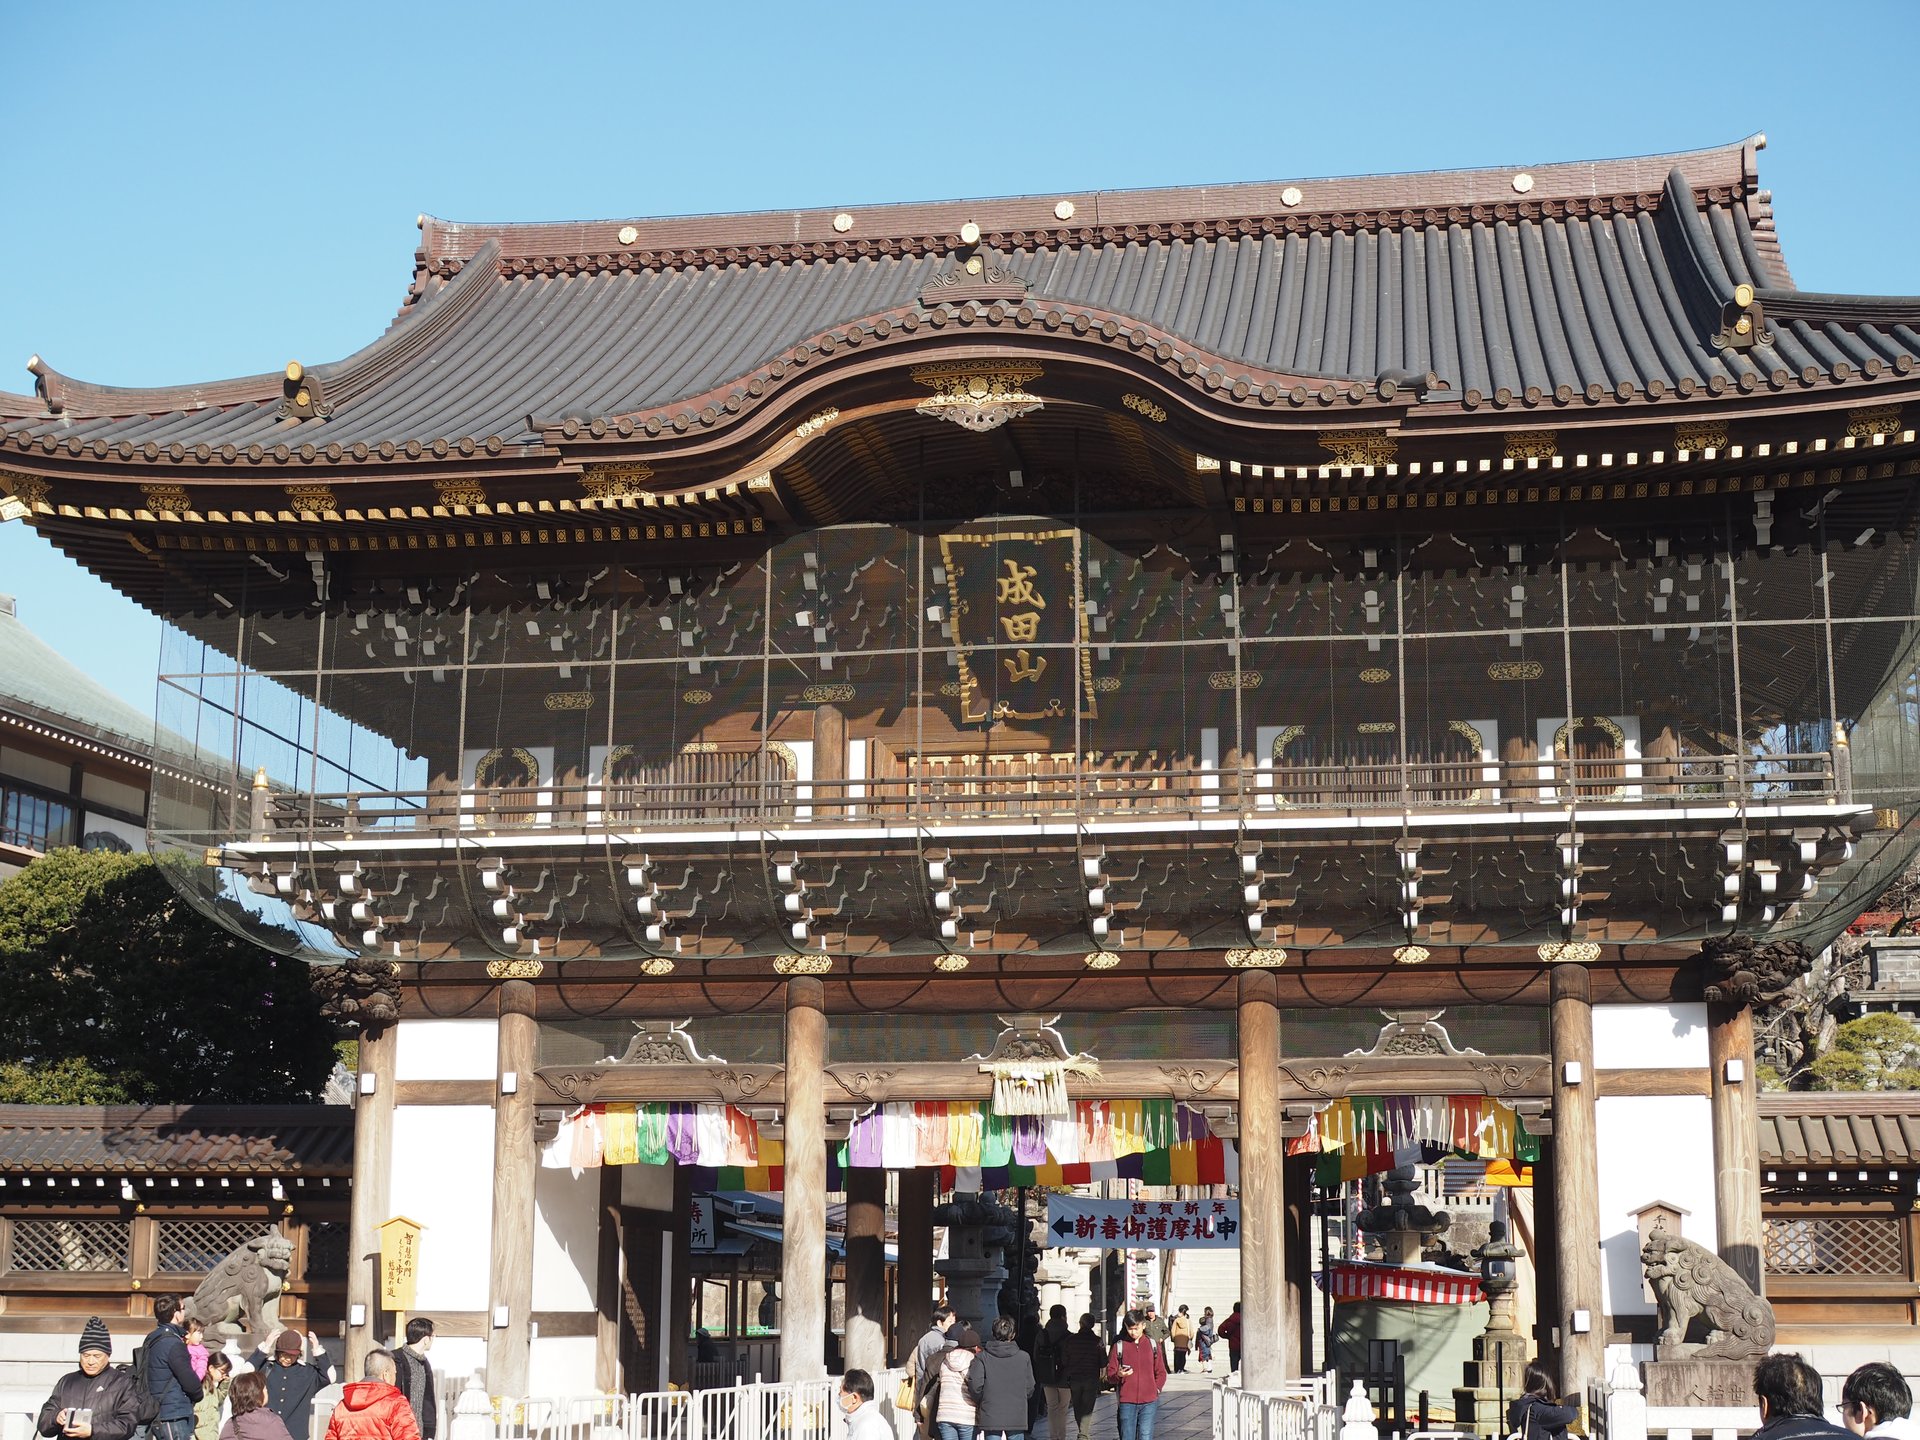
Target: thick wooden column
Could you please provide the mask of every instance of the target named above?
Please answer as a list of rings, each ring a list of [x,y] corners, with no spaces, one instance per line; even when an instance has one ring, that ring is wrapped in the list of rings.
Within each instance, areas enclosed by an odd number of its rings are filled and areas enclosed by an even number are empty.
[[[670,1218],[665,1312],[660,1319],[668,1383],[686,1388],[692,1382],[694,1286],[690,1227],[686,1221],[692,1210],[693,1192],[691,1167],[674,1163],[672,1199],[673,1212]]]
[[[620,1354],[619,1344],[622,1230],[621,1197],[621,1167],[604,1165],[599,1172],[595,1297],[597,1313],[596,1322],[595,1387],[604,1394],[621,1393]]]
[[[358,1049],[358,1079],[355,1098],[354,1169],[350,1206],[350,1261],[348,1273],[349,1317],[357,1306],[365,1322],[348,1328],[346,1343],[346,1375],[362,1375],[366,1353],[383,1345],[386,1332],[379,1309],[379,1224],[389,1216],[397,1030],[390,1025],[362,1031]]]
[[[1711,1001],[1707,1008],[1718,1251],[1758,1296],[1763,1293],[1761,1216],[1758,1165],[1758,1121],[1752,1012],[1747,1005]],[[1729,1080],[1730,1070],[1740,1078]]]
[[[785,1174],[780,1345],[782,1382],[825,1378],[825,1334],[827,1326],[826,1209],[826,1152],[824,1086],[826,1031],[823,985],[814,977],[797,977],[788,981],[784,1041],[784,1136]]]
[[[1554,1321],[1560,1332],[1560,1393],[1584,1396],[1589,1381],[1602,1378],[1606,1323],[1602,1300],[1596,1116],[1597,1082],[1595,1073],[1590,976],[1582,964],[1562,961],[1550,971],[1554,1183],[1557,1286],[1560,1309]],[[1584,1333],[1577,1328],[1576,1320],[1585,1320]]]
[[[1240,1088],[1240,1254],[1244,1388],[1248,1391],[1277,1391],[1289,1371],[1286,1320],[1285,1212],[1277,981],[1271,973],[1253,970],[1240,976],[1238,1012],[1238,1057]]]
[[[875,1167],[853,1167],[846,1172],[845,1363],[848,1368],[862,1368],[875,1375],[886,1368],[886,1302],[884,1246],[887,1170]]]
[[[505,1091],[509,1074],[514,1077],[513,1093],[496,1093],[491,1246],[488,1289],[490,1312],[506,1309],[506,1325],[496,1325],[497,1312],[486,1316],[487,1351],[486,1378],[490,1394],[518,1397],[527,1393],[531,1332],[533,1249],[537,1163],[533,1132],[534,1106],[533,1074],[537,1063],[533,984],[523,980],[504,981],[499,988],[498,1091]]]
[[[933,1210],[938,1172],[932,1169],[917,1169],[898,1173],[896,1311],[892,1354],[894,1364],[905,1365],[930,1323],[933,1305]]]
[[[827,818],[836,818],[846,813],[844,802],[848,754],[847,725],[844,713],[835,705],[820,705],[814,712],[813,736],[814,740],[812,773],[816,782],[815,814]]]
[[[1285,1215],[1285,1263],[1288,1279],[1286,1323],[1294,1341],[1285,1352],[1289,1379],[1313,1374],[1312,1336],[1315,1293],[1310,1282],[1313,1268],[1311,1211],[1313,1195],[1314,1159],[1310,1156],[1295,1156],[1284,1159]]]

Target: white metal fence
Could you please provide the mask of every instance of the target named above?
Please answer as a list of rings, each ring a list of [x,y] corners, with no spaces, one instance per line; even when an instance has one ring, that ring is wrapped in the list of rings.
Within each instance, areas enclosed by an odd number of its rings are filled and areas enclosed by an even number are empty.
[[[801,1382],[735,1385],[727,1388],[620,1395],[490,1398],[477,1380],[470,1381],[454,1402],[451,1427],[443,1427],[451,1440],[831,1440],[838,1380],[823,1379]],[[875,1397],[884,1406],[887,1393]]]
[[[1342,1419],[1340,1409],[1331,1404],[1327,1376],[1292,1384],[1283,1392],[1245,1391],[1222,1380],[1211,1386],[1213,1440],[1338,1440]]]

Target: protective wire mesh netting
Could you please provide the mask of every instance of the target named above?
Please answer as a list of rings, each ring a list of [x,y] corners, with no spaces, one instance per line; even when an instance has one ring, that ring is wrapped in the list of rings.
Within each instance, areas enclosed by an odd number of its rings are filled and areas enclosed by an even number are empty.
[[[5,1268],[13,1272],[75,1273],[127,1271],[130,1260],[130,1222],[120,1219],[83,1220],[44,1218],[17,1218],[12,1221]]]
[[[1769,1273],[1787,1275],[1904,1275],[1905,1269],[1900,1221],[1894,1217],[1840,1216],[1835,1217],[1773,1218],[1764,1221],[1764,1264]]]

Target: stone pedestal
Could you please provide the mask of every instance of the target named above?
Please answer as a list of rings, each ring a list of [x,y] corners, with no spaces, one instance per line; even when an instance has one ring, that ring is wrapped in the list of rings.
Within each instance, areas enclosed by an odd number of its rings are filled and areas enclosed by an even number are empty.
[[[960,1322],[978,1329],[984,1338],[992,1320],[999,1315],[1000,1289],[1009,1274],[1003,1260],[1016,1218],[1010,1210],[974,1195],[964,1195],[934,1209],[934,1222],[948,1228],[948,1257],[934,1261],[934,1269],[946,1280],[947,1298]]]
[[[1649,1406],[1743,1407],[1755,1404],[1752,1387],[1753,1361],[1678,1359],[1647,1362],[1643,1367],[1646,1401]]]
[[[1464,1385],[1454,1390],[1455,1428],[1465,1433],[1499,1437],[1509,1433],[1504,1410],[1524,1389],[1524,1373],[1530,1350],[1529,1342],[1516,1331],[1490,1329],[1473,1341],[1473,1358],[1463,1366]]]

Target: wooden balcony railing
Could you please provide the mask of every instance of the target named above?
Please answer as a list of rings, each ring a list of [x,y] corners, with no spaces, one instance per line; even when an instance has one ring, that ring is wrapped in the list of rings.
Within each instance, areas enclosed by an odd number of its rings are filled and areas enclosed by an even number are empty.
[[[254,806],[253,838],[351,838],[396,831],[486,835],[521,832],[600,832],[1029,822],[1198,819],[1222,817],[1537,809],[1544,806],[1683,808],[1697,806],[1830,803],[1847,799],[1829,753],[1657,761],[1567,757],[1517,761],[1426,761],[1335,765],[1283,764],[1257,768],[1083,767],[1065,757],[928,757],[892,779],[796,780],[765,766],[646,784],[558,784],[550,786],[265,796]]]

